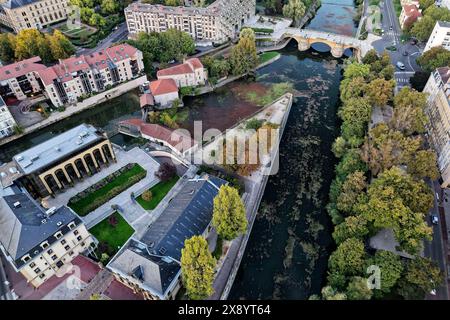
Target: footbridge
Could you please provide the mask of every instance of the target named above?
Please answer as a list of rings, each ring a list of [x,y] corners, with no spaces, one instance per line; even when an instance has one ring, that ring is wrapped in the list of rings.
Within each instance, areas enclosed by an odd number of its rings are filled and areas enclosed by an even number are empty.
[[[285,29],[283,36],[284,39],[291,38],[296,40],[298,44],[298,49],[301,51],[305,51],[309,49],[313,43],[323,43],[328,45],[331,49],[331,54],[336,58],[340,58],[343,54],[346,49],[353,49],[354,55],[357,56],[360,54],[361,48],[361,41],[353,37],[341,35],[310,29],[306,29],[292,28],[290,27]]]

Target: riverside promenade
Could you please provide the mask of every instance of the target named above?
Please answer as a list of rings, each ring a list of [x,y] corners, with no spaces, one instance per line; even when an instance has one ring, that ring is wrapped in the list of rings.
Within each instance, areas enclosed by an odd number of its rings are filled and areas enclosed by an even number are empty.
[[[267,161],[261,161],[267,165],[262,165],[260,170],[253,173],[251,177],[244,177],[246,194],[244,200],[248,225],[246,233],[238,237],[232,241],[221,266],[217,271],[213,285],[214,293],[208,300],[226,300],[231,289],[242,259],[258,210],[269,176],[275,173],[278,163],[279,146],[286,124],[293,101],[293,95],[289,93],[283,96],[270,105],[285,108],[282,118],[280,120],[278,139],[278,143],[275,144]],[[214,141],[219,141],[218,136]]]

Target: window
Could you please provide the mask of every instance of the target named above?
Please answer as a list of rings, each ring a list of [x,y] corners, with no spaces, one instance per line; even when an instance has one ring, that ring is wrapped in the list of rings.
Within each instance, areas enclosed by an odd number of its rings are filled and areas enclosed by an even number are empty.
[[[70,222],[68,226],[69,228],[71,230],[76,227],[76,226],[75,222],[71,222],[71,224]]]
[[[32,258],[28,255],[27,255],[23,257],[22,260],[22,261],[27,262]]]
[[[47,254],[51,255],[53,252],[52,248],[51,250],[50,248],[47,252]]]
[[[34,268],[36,265],[33,261],[29,266],[30,268]]]
[[[57,258],[57,255],[54,255],[51,257],[53,261],[57,260],[58,256]]]
[[[66,251],[70,249],[70,247],[71,246],[67,245],[64,247]]]
[[[63,236],[62,232],[57,232],[54,236],[57,238],[55,239],[59,239]]]
[[[74,232],[74,235],[78,235],[79,233],[78,229],[77,231],[76,229]]]
[[[44,249],[48,247],[49,245],[50,244],[46,241],[42,243],[41,244],[40,246]]]
[[[77,237],[77,240],[80,241],[82,240],[82,236],[81,235]]]
[[[34,268],[34,272],[37,274],[39,274],[41,272],[40,268],[36,268],[35,270]]]
[[[39,278],[43,279],[45,276],[45,275],[43,272],[40,276],[39,274]]]
[[[66,244],[66,240],[64,238],[61,242],[61,245],[65,245]]]
[[[69,254],[71,256],[75,253],[72,251],[70,251]]]

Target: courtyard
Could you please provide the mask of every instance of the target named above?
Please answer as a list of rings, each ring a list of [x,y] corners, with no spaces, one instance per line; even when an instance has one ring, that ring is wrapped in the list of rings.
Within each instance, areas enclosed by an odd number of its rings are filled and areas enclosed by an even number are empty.
[[[170,191],[180,177],[176,176],[176,175],[167,181],[162,181],[157,184],[148,190],[152,193],[152,197],[150,201],[145,201],[142,197],[142,195],[135,199],[145,210],[154,210],[157,206],[166,195]]]

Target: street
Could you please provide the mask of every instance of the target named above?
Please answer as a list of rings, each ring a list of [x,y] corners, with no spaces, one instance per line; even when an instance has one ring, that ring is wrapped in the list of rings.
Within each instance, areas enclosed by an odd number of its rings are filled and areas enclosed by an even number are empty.
[[[409,41],[401,42],[401,35],[402,33],[398,19],[393,6],[392,0],[384,0],[384,2],[380,3],[383,18],[382,25],[384,32],[381,40],[376,41],[372,44],[378,53],[382,53],[388,47],[395,46],[396,51],[387,50],[391,58],[392,63],[396,69],[395,78],[397,85],[396,89],[399,90],[405,86],[409,86],[409,79],[413,76],[415,71],[419,71],[420,69],[416,62],[416,58],[421,54],[422,49],[416,45],[412,45]],[[401,70],[396,66],[397,62],[401,62],[405,65],[405,70]]]
[[[113,44],[123,40],[127,39],[128,35],[128,30],[125,21],[117,26],[117,30],[115,30],[105,38],[100,41],[99,42],[95,48],[78,48],[77,53],[77,55],[83,54],[88,55],[94,52],[98,51],[103,50],[109,47]]]

